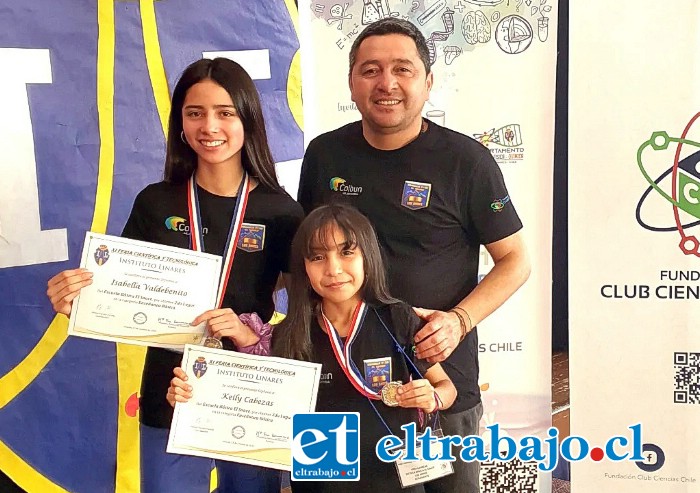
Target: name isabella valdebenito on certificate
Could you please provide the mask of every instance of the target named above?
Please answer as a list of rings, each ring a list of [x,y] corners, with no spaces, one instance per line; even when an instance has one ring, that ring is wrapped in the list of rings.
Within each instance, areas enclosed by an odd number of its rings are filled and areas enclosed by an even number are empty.
[[[222,260],[219,256],[157,244],[87,232],[80,265],[93,273],[93,284],[83,288],[74,302],[69,323],[69,335],[133,344],[182,350],[184,344],[200,342],[204,335],[205,323],[193,327],[189,323],[200,314],[215,307]]]

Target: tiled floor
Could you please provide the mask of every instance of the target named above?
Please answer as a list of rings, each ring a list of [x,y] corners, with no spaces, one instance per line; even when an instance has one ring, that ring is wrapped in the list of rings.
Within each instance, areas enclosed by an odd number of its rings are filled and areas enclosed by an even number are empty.
[[[554,478],[552,484],[552,493],[570,493],[570,482],[561,480]]]

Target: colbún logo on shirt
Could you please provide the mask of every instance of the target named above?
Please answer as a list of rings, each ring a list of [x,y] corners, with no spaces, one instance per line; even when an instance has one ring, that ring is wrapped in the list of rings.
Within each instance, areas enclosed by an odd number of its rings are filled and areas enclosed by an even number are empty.
[[[168,230],[180,232],[186,235],[189,235],[190,229],[186,219],[179,216],[169,216],[164,221],[165,225]],[[208,232],[208,228],[204,225],[202,228],[202,234],[207,236]]]
[[[342,193],[340,194],[351,196],[356,196],[362,193],[362,187],[348,184],[346,180],[340,177],[332,177],[329,182],[329,187],[331,191]]]
[[[184,218],[177,216],[171,216],[165,219],[165,224],[167,229],[175,231],[182,231],[181,227],[183,227],[186,220]]]

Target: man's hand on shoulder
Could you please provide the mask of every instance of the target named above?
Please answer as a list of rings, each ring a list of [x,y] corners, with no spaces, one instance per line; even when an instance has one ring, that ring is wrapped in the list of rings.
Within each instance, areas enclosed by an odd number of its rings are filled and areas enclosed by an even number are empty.
[[[425,326],[417,332],[415,337],[416,351],[416,356],[421,359],[424,359],[431,363],[437,363],[443,361],[449,357],[459,344],[462,336],[462,329],[458,315],[454,313],[421,308],[414,308],[415,313],[422,319],[427,322]]]

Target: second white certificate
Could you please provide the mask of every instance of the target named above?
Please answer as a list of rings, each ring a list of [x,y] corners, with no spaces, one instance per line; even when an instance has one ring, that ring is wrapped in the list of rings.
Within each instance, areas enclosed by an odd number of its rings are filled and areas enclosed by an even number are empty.
[[[176,404],[168,443],[167,452],[214,458],[284,470],[291,470],[291,418],[295,413],[314,412],[321,369],[321,364],[278,358],[252,355],[198,346],[186,345],[182,363],[192,389],[193,398],[189,402]]]

